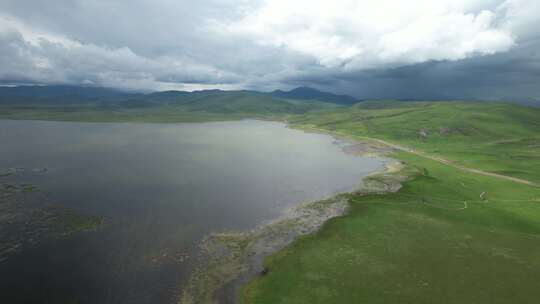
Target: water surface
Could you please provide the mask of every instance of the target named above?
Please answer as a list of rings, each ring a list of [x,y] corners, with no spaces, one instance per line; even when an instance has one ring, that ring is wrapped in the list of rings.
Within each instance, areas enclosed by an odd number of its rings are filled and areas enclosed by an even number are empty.
[[[45,194],[48,200],[87,214],[106,218],[106,226],[94,232],[84,232],[65,237],[44,240],[19,252],[0,264],[0,303],[173,303],[175,293],[187,276],[196,252],[196,243],[209,232],[251,228],[260,223],[277,217],[286,209],[300,202],[318,199],[353,189],[363,176],[381,167],[383,161],[345,154],[330,136],[289,129],[283,123],[248,121],[189,124],[150,124],[80,123],[23,121],[0,121],[0,168],[48,168],[43,174],[15,174],[0,181],[33,183]]]

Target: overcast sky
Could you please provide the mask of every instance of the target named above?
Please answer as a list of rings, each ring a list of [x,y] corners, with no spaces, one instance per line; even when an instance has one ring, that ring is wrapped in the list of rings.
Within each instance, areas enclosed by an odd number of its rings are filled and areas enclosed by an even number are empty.
[[[86,84],[137,90],[192,89],[210,88],[272,90],[277,88],[286,89],[305,85],[364,98],[399,98],[540,99],[540,0],[334,0],[330,1],[304,0],[200,0],[196,1],[172,0],[0,0],[0,83]]]

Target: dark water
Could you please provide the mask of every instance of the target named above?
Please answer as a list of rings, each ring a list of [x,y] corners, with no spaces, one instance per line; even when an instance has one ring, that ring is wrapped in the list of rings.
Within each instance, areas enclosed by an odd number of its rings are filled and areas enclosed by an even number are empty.
[[[179,286],[188,276],[198,240],[209,232],[236,229],[246,229],[276,217],[287,208],[305,200],[313,200],[349,190],[356,185],[361,177],[383,165],[380,160],[346,155],[331,137],[288,129],[282,123],[249,121],[191,124],[104,124],[21,121],[0,121],[0,167],[48,168],[47,173],[12,178],[32,183],[48,194],[48,199],[78,211],[105,217],[107,224],[96,232],[83,232],[67,237],[48,239],[31,248],[27,248],[0,263],[0,303],[172,303]]]

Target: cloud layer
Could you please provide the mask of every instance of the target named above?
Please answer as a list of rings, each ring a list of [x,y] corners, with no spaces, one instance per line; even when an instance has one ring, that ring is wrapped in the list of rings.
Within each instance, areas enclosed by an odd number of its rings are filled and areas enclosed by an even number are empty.
[[[508,50],[515,43],[511,31],[495,24],[496,14],[489,10],[468,12],[465,3],[459,4],[454,1],[443,1],[422,0],[413,2],[381,0],[377,1],[359,1],[343,0],[327,1],[299,0],[295,1],[281,0],[273,0],[267,2],[252,14],[229,26],[229,31],[250,34],[259,44],[287,48],[315,58],[322,66],[329,67],[339,66],[349,70],[372,68],[383,66],[420,63],[431,60],[457,60],[476,55],[486,55]]]
[[[60,0],[53,2],[40,0],[26,1],[3,0],[0,5],[0,82],[91,84],[139,90],[217,88],[235,89],[244,88],[265,90],[305,85],[336,91],[340,90],[362,97],[400,97],[382,93],[407,94],[400,89],[428,80],[433,82],[431,94],[472,97],[499,98],[513,95],[508,92],[493,93],[488,86],[505,87],[533,98],[540,97],[540,88],[524,85],[538,80],[539,23],[540,3],[535,0],[421,0],[413,2],[390,0],[344,0],[326,1],[246,0],[154,1],[148,0],[116,1],[104,0],[86,1]],[[473,89],[468,72],[481,76],[487,81]]]

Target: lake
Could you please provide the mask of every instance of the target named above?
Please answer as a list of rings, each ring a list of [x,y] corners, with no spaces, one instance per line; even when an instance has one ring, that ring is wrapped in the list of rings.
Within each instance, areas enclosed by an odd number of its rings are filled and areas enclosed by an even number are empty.
[[[302,202],[315,200],[351,190],[358,185],[362,177],[383,167],[383,160],[350,155],[341,151],[344,143],[322,134],[312,134],[288,128],[282,123],[251,120],[231,122],[180,124],[87,123],[29,121],[0,121],[0,169],[19,168],[15,174],[0,177],[0,183],[26,183],[36,186],[38,195],[28,204],[58,204],[82,214],[90,214],[104,219],[104,224],[98,230],[79,232],[64,236],[46,237],[28,243],[24,236],[21,249],[0,262],[0,303],[174,303],[176,292],[188,276],[196,260],[198,242],[210,232],[249,229],[280,216],[286,209]]]

